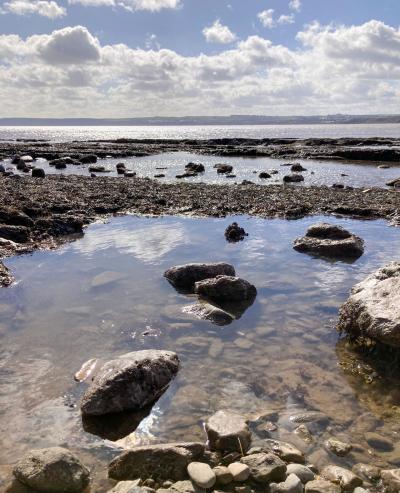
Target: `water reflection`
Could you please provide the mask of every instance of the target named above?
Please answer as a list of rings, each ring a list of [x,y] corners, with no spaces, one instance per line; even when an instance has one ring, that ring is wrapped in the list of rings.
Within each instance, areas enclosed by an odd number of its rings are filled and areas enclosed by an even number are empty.
[[[252,417],[271,410],[278,413],[277,429],[271,436],[298,444],[310,451],[312,461],[321,465],[333,459],[322,451],[322,442],[333,434],[360,445],[343,463],[366,462],[371,458],[364,434],[375,430],[392,441],[398,431],[398,381],[383,373],[372,383],[338,365],[351,353],[339,340],[334,328],[337,311],[352,286],[381,265],[400,255],[400,230],[388,227],[383,221],[369,222],[331,219],[363,238],[366,245],[365,254],[353,264],[341,262],[331,263],[293,251],[292,242],[321,217],[293,221],[238,218],[215,219],[123,217],[89,227],[84,238],[55,252],[43,252],[6,260],[20,282],[10,289],[0,290],[0,335],[3,350],[0,361],[0,432],[3,439],[0,461],[7,469],[30,448],[68,444],[93,470],[95,492],[103,493],[111,489],[104,477],[107,462],[123,447],[139,443],[181,440],[204,440],[202,422],[211,412],[227,407]],[[134,415],[117,420],[115,430],[103,423],[82,425],[78,404],[86,385],[74,382],[73,377],[85,361],[92,358],[111,359],[130,351],[148,348],[174,350],[179,354],[182,366],[177,378],[138,427]],[[177,294],[163,277],[163,272],[172,265],[203,261],[232,263],[239,276],[257,286],[258,294],[253,305],[228,325],[217,325],[186,312],[185,307],[198,300]],[[318,421],[306,423],[312,435],[312,442],[306,442],[293,431],[297,428],[290,419],[293,414],[313,411],[325,416],[324,425]],[[235,219],[250,235],[242,242],[233,245],[225,241],[224,230]],[[400,452],[396,447],[390,454],[374,451],[373,460],[388,465],[398,464]],[[104,273],[117,273],[113,281],[99,286],[109,279]]]

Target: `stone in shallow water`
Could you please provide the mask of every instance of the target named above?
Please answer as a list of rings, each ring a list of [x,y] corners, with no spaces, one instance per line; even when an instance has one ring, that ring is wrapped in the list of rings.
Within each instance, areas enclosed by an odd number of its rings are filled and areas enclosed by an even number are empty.
[[[14,476],[22,483],[35,490],[42,492],[49,492],[80,493],[90,484],[90,477],[89,470],[81,463],[79,459],[68,450],[60,447],[46,448],[48,449],[33,450],[17,463],[13,470]]]
[[[339,314],[338,330],[344,332],[355,338],[369,338],[394,347],[400,348],[400,262],[392,262],[369,276],[364,280],[353,287],[350,297],[341,308]]]
[[[101,367],[91,385],[85,393],[81,402],[81,410],[84,415],[104,415],[110,413],[116,413],[129,410],[138,411],[155,402],[164,392],[179,368],[179,360],[177,355],[171,351],[144,350],[126,354],[117,359],[108,362]]]
[[[320,479],[308,482],[305,486],[305,493],[341,493],[341,488],[335,484],[334,484],[329,481],[328,481],[321,479]]]
[[[250,474],[250,468],[245,464],[238,462],[232,462],[234,463],[229,464],[228,468],[235,482],[241,482],[245,481],[249,478]]]
[[[212,488],[216,481],[216,477],[215,473],[208,464],[203,463],[199,462],[191,462],[187,468],[188,474],[192,481],[200,487],[206,489]]]
[[[304,484],[308,483],[309,481],[313,481],[315,476],[314,472],[308,467],[304,465],[300,464],[289,464],[287,467],[287,474],[295,474],[301,481]]]
[[[187,475],[187,468],[190,463],[201,458],[205,449],[203,444],[199,443],[173,443],[171,444],[154,445],[137,447],[124,452],[110,463],[108,471],[110,478],[120,481],[123,480],[134,480],[138,478],[152,478],[156,480],[167,480],[180,481],[186,479]]]
[[[300,182],[304,181],[304,177],[302,175],[292,173],[294,174],[286,175],[283,178],[283,182],[286,183],[293,183]]]
[[[365,439],[368,444],[368,445],[377,450],[389,452],[393,450],[393,443],[388,439],[382,436],[377,433],[371,432],[369,432],[365,434]]]
[[[263,447],[270,452],[276,455],[286,462],[293,462],[302,464],[305,462],[305,458],[303,452],[302,452],[291,444],[281,441],[268,439],[264,441]]]
[[[357,464],[356,464],[352,467],[352,471],[358,476],[364,480],[367,481],[371,482],[375,482],[379,480],[381,476],[381,472],[379,468],[372,465],[360,463],[359,463]]]
[[[285,480],[286,474],[286,464],[277,456],[271,453],[260,453],[254,454],[242,458],[241,462],[249,466],[251,473],[251,477],[257,482],[263,483],[268,482],[281,482]]]
[[[234,318],[228,313],[220,308],[214,306],[208,303],[199,303],[187,306],[181,310],[185,313],[192,314],[200,319],[204,320],[208,320],[216,325],[220,326],[224,326],[228,325],[233,322]]]
[[[270,493],[303,493],[303,485],[300,479],[294,474],[289,474],[285,481],[280,483],[272,483],[270,486]]]
[[[225,485],[230,484],[233,480],[233,476],[231,472],[228,467],[222,466],[215,466],[213,470],[216,476],[216,483],[219,485]]]
[[[388,493],[398,493],[400,490],[400,469],[393,469],[391,470],[385,470],[381,471],[381,475],[383,482],[383,484],[387,487]]]
[[[352,491],[358,486],[362,486],[363,481],[351,471],[341,467],[332,465],[324,468],[321,472],[321,476],[325,479],[340,486],[344,491]]]
[[[251,434],[244,418],[236,413],[221,410],[216,413],[207,420],[205,424],[205,428],[208,438],[210,450],[215,450],[244,452],[247,451],[250,446],[251,440]]]
[[[235,276],[235,270],[232,265],[225,263],[193,263],[172,267],[165,272],[164,276],[177,290],[189,293],[194,293],[195,283],[206,279],[213,278],[219,275]]]
[[[0,260],[0,287],[3,287],[11,285],[14,279],[9,270]]]
[[[336,455],[340,457],[343,457],[349,454],[352,449],[352,445],[333,438],[329,438],[325,443],[325,447],[330,451]]]
[[[122,274],[118,272],[110,271],[106,271],[97,275],[92,279],[91,284],[91,288],[98,288],[106,286],[114,283],[126,277]]]

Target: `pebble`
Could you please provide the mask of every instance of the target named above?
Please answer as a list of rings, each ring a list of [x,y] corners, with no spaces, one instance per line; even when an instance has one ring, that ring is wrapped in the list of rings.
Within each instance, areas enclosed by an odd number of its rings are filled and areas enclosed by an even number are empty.
[[[315,476],[314,472],[308,467],[304,465],[298,464],[289,464],[287,467],[287,471],[286,471],[288,475],[293,474],[295,474],[301,481],[304,484],[314,480]]]
[[[230,464],[229,464],[228,468],[235,482],[241,482],[245,481],[249,478],[250,474],[250,468],[245,464],[243,464],[238,462],[234,462]]]
[[[222,466],[217,466],[213,468],[213,470],[216,476],[216,483],[220,485],[225,485],[230,484],[233,480],[233,476],[231,472],[228,467]]]
[[[280,483],[272,483],[270,486],[270,493],[303,493],[303,485],[300,479],[294,474],[289,474],[285,481]]]
[[[333,438],[329,438],[325,443],[325,445],[326,449],[330,451],[339,457],[343,457],[349,454],[352,449],[352,445]]]
[[[341,467],[332,465],[324,468],[321,472],[321,476],[325,479],[339,485],[343,490],[348,491],[353,491],[355,487],[362,486],[362,479],[356,476],[353,472]]]
[[[320,479],[308,482],[305,486],[305,493],[341,493],[341,488],[338,486],[328,481],[321,479]]]
[[[216,481],[216,475],[215,473],[208,464],[197,462],[192,462],[188,465],[187,469],[189,476],[194,483],[200,487],[206,489],[213,487]]]

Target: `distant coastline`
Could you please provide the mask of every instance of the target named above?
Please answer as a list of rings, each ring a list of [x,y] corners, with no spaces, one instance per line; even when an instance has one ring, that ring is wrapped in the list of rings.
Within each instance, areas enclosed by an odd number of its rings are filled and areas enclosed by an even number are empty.
[[[101,118],[0,118],[0,126],[199,126],[266,125],[277,125],[348,124],[400,124],[400,115],[340,115],[310,116],[268,116],[246,115],[216,116],[159,117],[121,118],[123,119]]]

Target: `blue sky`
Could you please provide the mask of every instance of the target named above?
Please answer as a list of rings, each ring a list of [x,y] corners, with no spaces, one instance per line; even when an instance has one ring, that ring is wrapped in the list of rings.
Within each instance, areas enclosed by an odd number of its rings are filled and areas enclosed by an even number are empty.
[[[122,117],[152,115],[217,114],[317,114],[343,112],[360,113],[400,113],[400,0],[79,0],[0,0],[0,116],[89,116]]]

